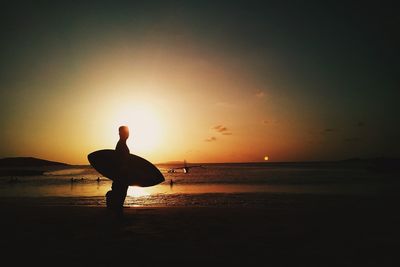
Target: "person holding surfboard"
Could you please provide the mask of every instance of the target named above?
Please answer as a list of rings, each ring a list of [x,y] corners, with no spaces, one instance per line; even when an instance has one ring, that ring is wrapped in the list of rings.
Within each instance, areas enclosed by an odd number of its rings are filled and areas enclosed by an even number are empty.
[[[129,184],[126,180],[126,173],[127,163],[129,156],[130,152],[126,142],[129,136],[129,130],[127,126],[119,126],[119,134],[120,138],[117,144],[115,149],[119,162],[117,179],[114,179],[111,188],[111,190],[107,192],[106,197],[106,201],[107,207],[114,211],[119,215],[123,215],[123,205],[126,197]]]
[[[147,160],[136,155],[130,153],[129,149],[126,143],[129,136],[129,130],[127,126],[121,126],[119,129],[119,134],[120,138],[115,149],[104,149],[92,152],[87,157],[92,167],[100,174],[112,180],[111,190],[106,193],[106,207],[115,212],[117,216],[123,216],[123,206],[127,193],[128,188],[131,184],[133,186],[146,187],[153,186],[161,183],[166,180],[160,170],[153,164]]]

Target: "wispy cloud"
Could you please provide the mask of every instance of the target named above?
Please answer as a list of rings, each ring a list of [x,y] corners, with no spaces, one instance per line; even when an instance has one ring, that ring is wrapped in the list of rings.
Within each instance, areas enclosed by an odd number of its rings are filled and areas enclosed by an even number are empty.
[[[232,134],[228,129],[226,126],[221,125],[217,125],[212,128],[212,129],[221,134],[226,135],[232,135]]]
[[[222,125],[216,125],[211,128],[212,131],[218,134],[224,135],[227,136],[232,135],[232,132],[228,130],[228,128],[226,126]],[[215,136],[211,136],[211,137],[205,139],[204,141],[208,142],[212,142],[217,141],[217,138]]]
[[[227,127],[226,127],[222,125],[219,125],[215,126],[212,128],[218,132],[222,132],[227,131]]]

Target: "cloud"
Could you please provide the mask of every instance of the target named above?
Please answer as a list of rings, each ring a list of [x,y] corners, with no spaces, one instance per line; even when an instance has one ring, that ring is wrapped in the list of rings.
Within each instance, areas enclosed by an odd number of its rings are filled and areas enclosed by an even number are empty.
[[[205,139],[204,141],[208,142],[212,142],[217,140],[216,137],[212,136],[212,137]]]
[[[259,98],[263,98],[265,95],[265,93],[263,91],[259,90],[255,93],[255,96]]]
[[[227,127],[226,127],[222,125],[219,125],[215,126],[212,128],[218,132],[223,132],[228,130]]]
[[[232,134],[229,130],[228,132],[228,128],[225,126],[221,125],[217,125],[213,127],[212,128],[212,129],[221,134],[226,135],[232,135]]]

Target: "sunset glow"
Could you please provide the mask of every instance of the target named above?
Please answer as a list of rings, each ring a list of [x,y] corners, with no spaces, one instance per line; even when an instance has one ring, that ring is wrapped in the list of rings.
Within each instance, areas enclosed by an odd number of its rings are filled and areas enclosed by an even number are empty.
[[[395,1],[269,1],[228,0],[208,1],[131,0],[27,1],[1,1],[0,84],[0,222],[3,266],[127,266],[294,266],[398,266],[399,231],[398,198],[400,194],[400,133],[399,12]]]
[[[30,156],[77,164],[87,164],[87,154],[97,149],[114,148],[118,139],[118,126],[127,125],[132,133],[127,143],[131,152],[147,158],[154,163],[187,159],[192,162],[241,162],[323,160],[398,154],[398,149],[388,143],[391,137],[399,134],[395,117],[398,97],[390,78],[384,78],[390,71],[373,70],[382,62],[359,61],[371,48],[365,40],[355,40],[351,44],[365,49],[343,50],[335,37],[319,35],[328,32],[318,24],[310,24],[299,32],[288,22],[274,29],[273,12],[269,15],[255,13],[259,20],[236,19],[210,10],[193,8],[189,6],[172,14],[160,7],[161,16],[153,16],[156,12],[127,7],[126,16],[115,18],[111,15],[126,9],[117,7],[115,13],[77,12],[71,8],[72,20],[61,15],[53,27],[39,16],[35,17],[39,24],[20,26],[18,18],[10,18],[15,24],[15,35],[10,30],[4,38],[10,40],[4,43],[4,77],[1,81],[1,137],[0,157],[19,156]],[[348,72],[342,66],[351,57],[355,60]],[[356,36],[351,27],[345,27],[346,36]],[[266,148],[273,159],[264,157]],[[382,50],[392,55],[386,44]],[[314,32],[308,30],[309,25],[314,25]],[[379,99],[385,106],[376,106]],[[15,36],[27,36],[25,41]],[[58,16],[48,14],[50,20]]]
[[[130,129],[130,136],[128,140],[128,146],[135,150],[138,153],[147,153],[154,152],[155,149],[159,147],[163,140],[163,133],[167,132],[160,118],[157,114],[158,109],[149,107],[137,105],[134,103],[127,103],[125,107],[116,107],[117,112],[115,112],[115,119],[110,118],[115,123],[109,123],[112,125],[112,129],[118,129],[119,126],[124,125]],[[116,137],[114,132],[109,137],[110,141],[114,142]]]

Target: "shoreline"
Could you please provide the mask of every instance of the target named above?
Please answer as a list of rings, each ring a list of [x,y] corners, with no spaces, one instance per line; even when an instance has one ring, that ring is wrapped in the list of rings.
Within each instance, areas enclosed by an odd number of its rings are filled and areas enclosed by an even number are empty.
[[[221,192],[199,193],[181,193],[159,194],[140,196],[127,196],[125,200],[124,207],[129,208],[136,208],[141,207],[148,208],[152,207],[156,208],[183,207],[209,207],[232,208],[242,208],[246,207],[255,208],[269,208],[275,204],[303,203],[303,204],[321,201],[338,203],[338,200],[341,206],[346,202],[358,200],[380,203],[384,201],[388,202],[398,198],[397,189],[392,192],[388,191],[380,192],[346,193],[342,192],[338,193],[334,192],[330,193],[320,192],[264,192],[260,191],[250,192],[241,192],[227,193]],[[26,196],[22,197],[12,196],[0,196],[0,207],[6,205],[33,206],[56,206],[95,207],[105,207],[105,196],[99,195],[94,196]]]

